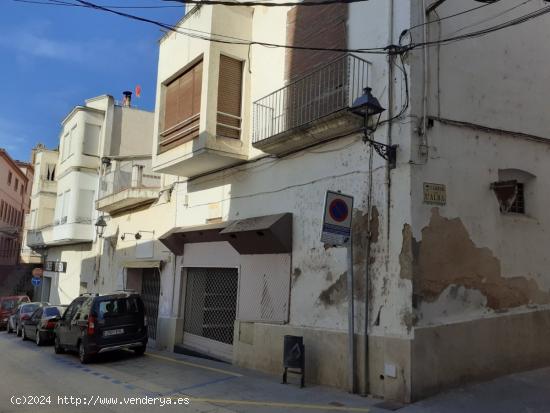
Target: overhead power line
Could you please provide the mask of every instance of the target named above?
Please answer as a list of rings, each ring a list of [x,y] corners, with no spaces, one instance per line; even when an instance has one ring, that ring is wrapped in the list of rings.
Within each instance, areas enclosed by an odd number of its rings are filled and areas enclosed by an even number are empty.
[[[138,21],[149,23],[157,26],[169,31],[179,33],[191,37],[213,42],[227,44],[244,45],[249,46],[256,45],[275,48],[282,48],[299,50],[320,51],[348,53],[360,53],[385,54],[388,52],[382,47],[378,48],[364,49],[333,48],[315,47],[310,47],[306,46],[278,44],[266,42],[254,41],[221,35],[213,35],[221,38],[212,38],[208,32],[207,36],[186,32],[173,25],[164,23],[151,19],[108,8],[85,0],[75,0],[80,4],[90,8],[110,13]],[[228,38],[232,40],[222,39]]]
[[[408,50],[413,50],[418,48],[442,44],[442,45],[464,40],[480,37],[492,33],[511,27],[519,25],[550,13],[550,6],[546,6],[533,12],[529,13],[494,26],[472,32],[467,33],[438,40],[416,43],[412,43],[407,46],[403,46]]]
[[[162,0],[168,2],[175,2],[184,4],[207,5],[243,6],[254,6],[277,7],[300,6],[320,6],[332,4],[347,4],[365,2],[370,0],[312,0],[288,2],[262,1],[243,1],[221,0]]]
[[[280,44],[255,41],[218,34],[183,28],[144,17],[138,16],[84,0],[73,0],[77,3],[71,3],[66,0],[48,0],[52,4],[75,5],[93,9],[113,14],[130,19],[155,25],[167,31],[181,34],[190,37],[217,43],[251,46],[256,45],[267,47],[300,50],[350,53],[381,54],[395,55],[400,54],[423,47],[438,45],[443,45],[482,36],[527,22],[550,12],[550,6],[546,7],[511,20],[488,28],[460,35],[432,41],[428,41],[403,45],[391,45],[380,47],[350,49],[346,48],[330,48]],[[188,2],[205,3],[201,0],[163,0],[183,3]],[[338,2],[355,2],[368,0],[338,0]],[[242,5],[251,4],[251,2],[241,3],[231,2],[232,6],[236,4]],[[206,0],[218,4],[226,0]],[[402,32],[404,34],[418,26],[414,26]],[[324,5],[337,0],[324,0]],[[475,8],[457,14],[464,14],[477,8]],[[24,0],[27,2],[40,0]]]
[[[52,1],[44,0],[46,1],[36,0],[13,0],[11,1],[22,3],[35,4],[40,5],[70,7],[75,7],[86,8],[86,6],[78,4],[70,3],[66,1]],[[103,7],[108,7],[114,9],[154,9],[177,8],[181,9],[182,5],[168,5],[164,4],[162,5],[156,5],[144,6],[140,5],[130,6],[106,5]]]

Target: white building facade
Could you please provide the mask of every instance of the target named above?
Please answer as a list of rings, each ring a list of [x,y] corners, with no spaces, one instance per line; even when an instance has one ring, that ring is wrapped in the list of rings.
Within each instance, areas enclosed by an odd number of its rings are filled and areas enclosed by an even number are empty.
[[[355,377],[358,391],[407,402],[464,382],[466,377],[480,379],[548,363],[549,355],[539,331],[547,328],[548,277],[543,249],[546,229],[541,212],[545,201],[536,185],[544,175],[547,129],[539,102],[547,83],[542,64],[536,64],[535,79],[528,79],[517,70],[543,58],[530,47],[515,55],[512,51],[534,37],[543,41],[544,18],[482,38],[438,46],[437,41],[462,33],[487,28],[544,6],[539,2],[524,6],[505,0],[439,23],[429,21],[479,6],[479,2],[456,5],[439,1],[435,12],[421,2],[374,2],[307,8],[195,7],[180,22],[178,28],[217,34],[225,40],[250,39],[256,42],[356,50],[350,54],[219,43],[189,38],[183,33],[169,33],[161,40],[152,170],[177,177],[172,196],[176,198],[176,218],[173,228],[160,239],[176,255],[173,294],[163,297],[172,314],[161,322],[170,326],[167,347],[200,352],[244,366],[280,374],[284,334],[304,336],[309,381],[348,388],[348,307],[346,250],[323,245],[319,238],[326,190],[354,195],[355,340],[356,344]],[[362,122],[348,111],[364,87],[370,87],[386,111],[372,139],[387,145],[398,145],[395,168],[363,140]],[[509,337],[509,322],[522,333],[502,347],[487,347],[493,336]],[[387,53],[361,54],[357,49],[398,44]],[[427,41],[437,42],[427,49],[412,46]]]
[[[160,41],[156,110],[149,131],[134,119],[118,124],[109,100],[94,100],[65,119],[63,136],[71,136],[72,122],[99,125],[98,157],[81,154],[72,158],[61,142],[54,223],[48,243],[48,260],[67,262],[67,275],[51,274],[60,303],[84,290],[105,292],[128,287],[144,294],[152,325],[151,341],[160,349],[203,354],[249,368],[281,375],[284,334],[304,337],[307,381],[350,389],[350,372],[357,392],[408,402],[469,381],[550,364],[548,341],[550,277],[546,266],[549,225],[544,217],[548,132],[544,101],[549,86],[544,50],[547,17],[478,37],[449,41],[460,34],[477,32],[545,7],[539,0],[523,4],[505,0],[479,7],[481,2],[414,2],[376,1],[309,7],[196,6],[178,23],[179,33],[167,33]],[[349,307],[347,250],[320,242],[325,194],[329,189],[353,196],[354,363],[349,369]],[[376,130],[365,136],[363,119],[350,110],[367,86],[385,109]],[[69,204],[64,208],[66,191],[97,189],[89,220]],[[144,131],[142,139],[112,138],[108,130]],[[100,213],[108,220],[103,238],[96,240],[93,222]],[[188,32],[211,34],[218,42],[186,36]],[[265,47],[258,43],[299,46],[295,48]],[[397,144],[395,161],[387,152]],[[75,131],[75,142],[87,133]],[[360,50],[375,47],[371,54]]]

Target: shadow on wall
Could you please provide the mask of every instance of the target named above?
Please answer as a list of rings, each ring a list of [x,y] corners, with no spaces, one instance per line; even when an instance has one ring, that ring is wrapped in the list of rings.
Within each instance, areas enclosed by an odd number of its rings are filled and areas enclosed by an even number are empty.
[[[291,45],[313,47],[336,48],[347,48],[347,22],[349,10],[348,4],[332,4],[318,7],[293,7],[287,14],[287,26],[286,43]],[[287,49],[285,59],[285,81],[290,82],[341,56],[341,53],[335,52]]]
[[[27,295],[32,298],[34,289],[31,282],[32,274],[31,275],[32,269],[36,267],[36,265],[30,264],[19,264],[21,265],[5,266],[0,267],[0,296],[13,295]]]

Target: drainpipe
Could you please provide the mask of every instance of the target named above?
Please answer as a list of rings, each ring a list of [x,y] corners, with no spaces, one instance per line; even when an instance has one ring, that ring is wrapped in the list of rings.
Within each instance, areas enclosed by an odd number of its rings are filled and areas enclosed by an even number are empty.
[[[373,148],[371,145],[371,150],[369,156],[369,185],[367,205],[368,216],[367,229],[367,244],[365,274],[365,306],[364,311],[365,315],[364,320],[364,347],[363,351],[364,357],[364,396],[368,395],[369,391],[369,333],[368,335],[370,313],[369,306],[370,261],[371,257],[371,230],[372,206],[372,188],[373,166]],[[389,254],[390,243],[391,213],[391,169],[388,161],[386,169],[387,195],[386,205],[387,217],[386,232],[387,236],[386,245],[387,254]],[[393,97],[394,91],[394,82],[393,84],[394,71],[393,62],[394,56],[390,55],[388,59],[388,120],[393,117],[393,112],[394,101]],[[388,7],[388,44],[394,45],[394,0],[389,0]],[[391,146],[392,144],[393,122],[389,121],[387,127],[387,144]],[[388,259],[386,259],[386,270],[388,265]]]
[[[420,154],[424,156],[427,155],[428,148],[427,137],[427,122],[428,100],[428,78],[429,74],[428,69],[428,47],[424,45],[423,50],[423,86],[422,109],[422,122],[421,133]],[[426,5],[426,0],[422,0],[423,31],[423,41],[427,42],[429,38],[429,30],[427,22],[428,20],[428,15],[438,6],[444,1],[438,1],[428,9]]]

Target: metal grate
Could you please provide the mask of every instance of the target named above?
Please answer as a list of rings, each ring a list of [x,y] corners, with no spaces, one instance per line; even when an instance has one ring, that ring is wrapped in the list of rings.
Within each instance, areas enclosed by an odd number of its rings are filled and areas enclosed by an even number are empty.
[[[150,269],[143,269],[142,278],[141,295],[144,305],[148,323],[148,336],[152,339],[156,339],[157,334],[157,323],[159,306],[160,284],[160,276],[158,268],[152,268]]]
[[[258,142],[309,123],[328,115],[350,107],[354,100],[363,94],[363,89],[369,85],[369,62],[353,55],[349,54],[341,57],[276,91],[258,100],[253,104],[254,122],[253,142]]]
[[[525,205],[524,188],[524,184],[522,183],[517,183],[516,186],[516,196],[514,201],[510,207],[509,212],[514,213],[525,214]]]
[[[187,279],[184,328],[185,332],[227,344],[233,344],[233,332],[236,313],[238,282],[238,271],[234,268],[189,268],[187,272]]]

